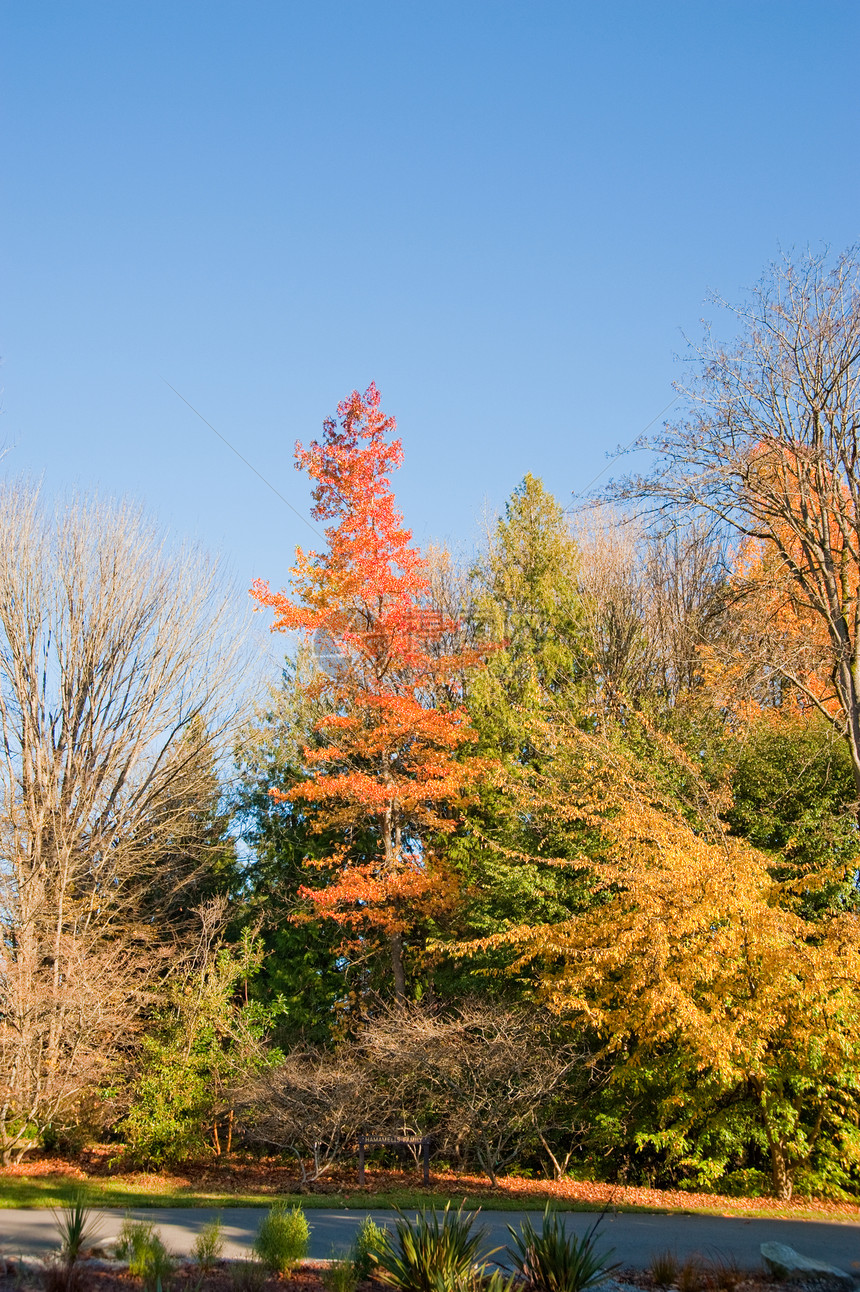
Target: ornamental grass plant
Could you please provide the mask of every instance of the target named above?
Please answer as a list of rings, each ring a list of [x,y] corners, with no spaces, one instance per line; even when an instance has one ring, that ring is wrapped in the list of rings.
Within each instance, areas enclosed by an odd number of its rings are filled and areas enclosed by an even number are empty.
[[[500,1292],[509,1285],[496,1273],[488,1277],[485,1263],[479,1260],[484,1229],[473,1229],[475,1214],[463,1214],[462,1208],[452,1214],[449,1203],[441,1213],[423,1208],[412,1221],[398,1212],[394,1237],[385,1236],[376,1253],[376,1278],[404,1292],[475,1292],[489,1283],[493,1292]]]
[[[595,1286],[620,1267],[618,1263],[610,1263],[611,1250],[603,1252],[597,1250],[597,1234],[603,1218],[603,1212],[583,1237],[567,1232],[562,1217],[547,1206],[543,1216],[542,1232],[538,1233],[526,1217],[519,1232],[509,1227],[513,1243],[507,1249],[515,1274],[531,1292],[583,1292]]]
[[[99,1236],[99,1228],[83,1195],[78,1195],[66,1206],[54,1212],[61,1243],[61,1258],[70,1265],[79,1259],[85,1250],[94,1246]]]
[[[679,1272],[679,1263],[676,1253],[670,1249],[653,1254],[651,1259],[650,1270],[655,1285],[660,1288],[668,1288],[676,1284]]]

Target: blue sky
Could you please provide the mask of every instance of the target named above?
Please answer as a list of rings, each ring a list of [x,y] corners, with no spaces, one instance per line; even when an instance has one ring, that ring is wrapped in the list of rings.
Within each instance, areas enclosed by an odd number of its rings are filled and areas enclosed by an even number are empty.
[[[375,379],[403,435],[407,462],[394,483],[417,540],[473,541],[485,508],[497,508],[528,470],[567,500],[603,468],[607,450],[634,437],[671,399],[685,330],[696,334],[709,288],[736,298],[783,246],[844,246],[858,239],[858,115],[856,85],[860,5],[826,0],[698,0],[692,3],[469,0],[233,1],[21,0],[6,8],[0,72],[4,88],[2,384],[5,469],[41,475],[52,493],[72,484],[137,495],[170,525],[227,554],[242,585],[259,575],[280,586],[306,528],[166,387],[169,380],[302,512],[308,513],[308,484],[292,467],[292,443],[315,435],[340,398]]]

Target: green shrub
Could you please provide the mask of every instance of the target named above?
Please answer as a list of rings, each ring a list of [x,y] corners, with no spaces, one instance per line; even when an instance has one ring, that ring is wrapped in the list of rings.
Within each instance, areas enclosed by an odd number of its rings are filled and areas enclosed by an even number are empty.
[[[527,1217],[519,1233],[509,1227],[514,1246],[507,1248],[515,1272],[532,1292],[582,1292],[597,1285],[620,1266],[607,1263],[611,1252],[597,1252],[596,1235],[603,1218],[602,1214],[582,1238],[566,1232],[560,1216],[547,1207],[544,1213],[542,1231],[539,1235]]]
[[[154,1223],[142,1221],[134,1221],[127,1215],[122,1223],[116,1245],[116,1255],[119,1260],[128,1262],[130,1273],[136,1276],[140,1275],[145,1252],[148,1250],[148,1246],[155,1233]]]
[[[280,1051],[262,1044],[267,1029],[283,1010],[280,1000],[267,1006],[255,1001],[237,1004],[235,984],[255,978],[263,961],[263,945],[246,930],[238,947],[222,948],[202,970],[165,987],[165,1005],[157,1012],[142,1040],[139,1069],[133,1083],[130,1109],[118,1126],[135,1161],[157,1168],[199,1153],[209,1147],[219,1088],[239,1074],[246,1080],[250,1073],[280,1060]]]
[[[145,1292],[163,1292],[164,1284],[168,1282],[173,1272],[175,1263],[173,1258],[167,1250],[158,1234],[154,1234],[151,1238],[141,1275]]]
[[[306,1256],[309,1242],[309,1228],[307,1220],[300,1206],[287,1210],[286,1203],[278,1201],[270,1208],[260,1225],[254,1245],[254,1249],[258,1257],[271,1272],[279,1274],[289,1274],[299,1261]]]
[[[350,1255],[357,1281],[361,1282],[369,1279],[378,1264],[380,1252],[391,1243],[386,1230],[378,1225],[368,1216],[364,1220],[357,1232],[350,1251]]]
[[[188,1055],[180,1044],[172,1038],[168,1042],[154,1037],[143,1037],[143,1069],[135,1082],[132,1105],[120,1128],[134,1160],[141,1165],[158,1169],[202,1151],[205,1147],[203,1128],[209,1121],[211,1098],[211,1080],[206,1055],[195,1052]]]
[[[461,1209],[451,1214],[450,1203],[440,1215],[433,1211],[422,1210],[411,1223],[400,1212],[395,1223],[395,1236],[393,1240],[385,1234],[385,1242],[374,1254],[377,1259],[377,1278],[405,1292],[450,1292],[473,1287],[482,1267],[478,1265],[479,1250],[484,1234],[483,1230],[473,1231],[474,1215],[464,1215]]]
[[[195,1239],[192,1250],[195,1262],[204,1273],[210,1271],[221,1257],[224,1245],[221,1216],[203,1226]]]

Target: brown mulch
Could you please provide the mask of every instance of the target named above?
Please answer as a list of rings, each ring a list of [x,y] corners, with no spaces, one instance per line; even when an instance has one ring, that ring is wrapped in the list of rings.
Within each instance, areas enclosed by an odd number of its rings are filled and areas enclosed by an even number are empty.
[[[699,1292],[838,1292],[842,1292],[843,1283],[825,1276],[812,1275],[787,1283],[781,1283],[761,1271],[741,1271],[731,1263],[721,1264],[690,1260],[688,1267],[699,1271]],[[618,1281],[646,1292],[678,1292],[677,1283],[667,1288],[656,1283],[650,1271],[623,1267],[614,1276]]]
[[[170,1292],[235,1292],[235,1283],[228,1263],[222,1261],[218,1267],[204,1277],[192,1266],[180,1267],[170,1280]],[[141,1292],[142,1280],[125,1272],[101,1270],[83,1267],[78,1285],[79,1292],[132,1292]],[[263,1285],[265,1292],[325,1292],[319,1266],[310,1261],[287,1278],[269,1276]],[[14,1262],[9,1262],[5,1273],[0,1268],[0,1292],[22,1292],[26,1289],[43,1289],[43,1277],[31,1271],[24,1272],[18,1269]],[[392,1292],[373,1280],[359,1285],[357,1292]]]
[[[723,1269],[703,1267],[700,1292],[789,1292],[787,1286],[774,1281],[761,1274],[742,1274],[729,1266]],[[192,1266],[180,1268],[170,1281],[171,1292],[235,1292],[236,1285],[228,1264],[222,1261],[217,1268],[204,1277]],[[85,1268],[77,1292],[141,1292],[141,1280],[127,1273]],[[326,1292],[318,1264],[308,1262],[286,1279],[270,1275],[262,1286],[266,1292]],[[36,1292],[44,1287],[43,1279],[33,1272],[18,1270],[11,1261],[6,1270],[0,1269],[0,1292]],[[625,1268],[615,1274],[617,1280],[643,1292],[677,1292],[677,1288],[665,1289],[658,1287],[649,1271]],[[834,1292],[828,1279],[812,1279],[805,1283],[792,1285],[791,1292]],[[371,1280],[359,1285],[357,1292],[391,1292],[390,1288]]]

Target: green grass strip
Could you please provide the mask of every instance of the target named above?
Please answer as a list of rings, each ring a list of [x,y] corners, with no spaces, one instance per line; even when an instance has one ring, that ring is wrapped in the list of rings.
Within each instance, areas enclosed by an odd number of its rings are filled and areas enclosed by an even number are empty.
[[[526,1198],[492,1197],[472,1197],[449,1190],[397,1191],[375,1194],[287,1194],[202,1192],[191,1187],[168,1190],[150,1190],[143,1184],[136,1186],[114,1181],[82,1181],[72,1178],[0,1177],[0,1208],[45,1208],[62,1206],[83,1193],[94,1207],[125,1209],[184,1207],[216,1208],[269,1206],[275,1196],[284,1196],[290,1205],[298,1205],[306,1209],[413,1209],[431,1205],[443,1206],[448,1202],[465,1208],[507,1212],[522,1211],[543,1211],[547,1198],[532,1195]],[[779,1218],[838,1222],[842,1217],[811,1208],[735,1208],[727,1197],[718,1207],[653,1207],[620,1203],[611,1205],[610,1211],[621,1213],[682,1214],[706,1214],[750,1218]],[[600,1212],[600,1204],[553,1199],[554,1209],[575,1212]]]

